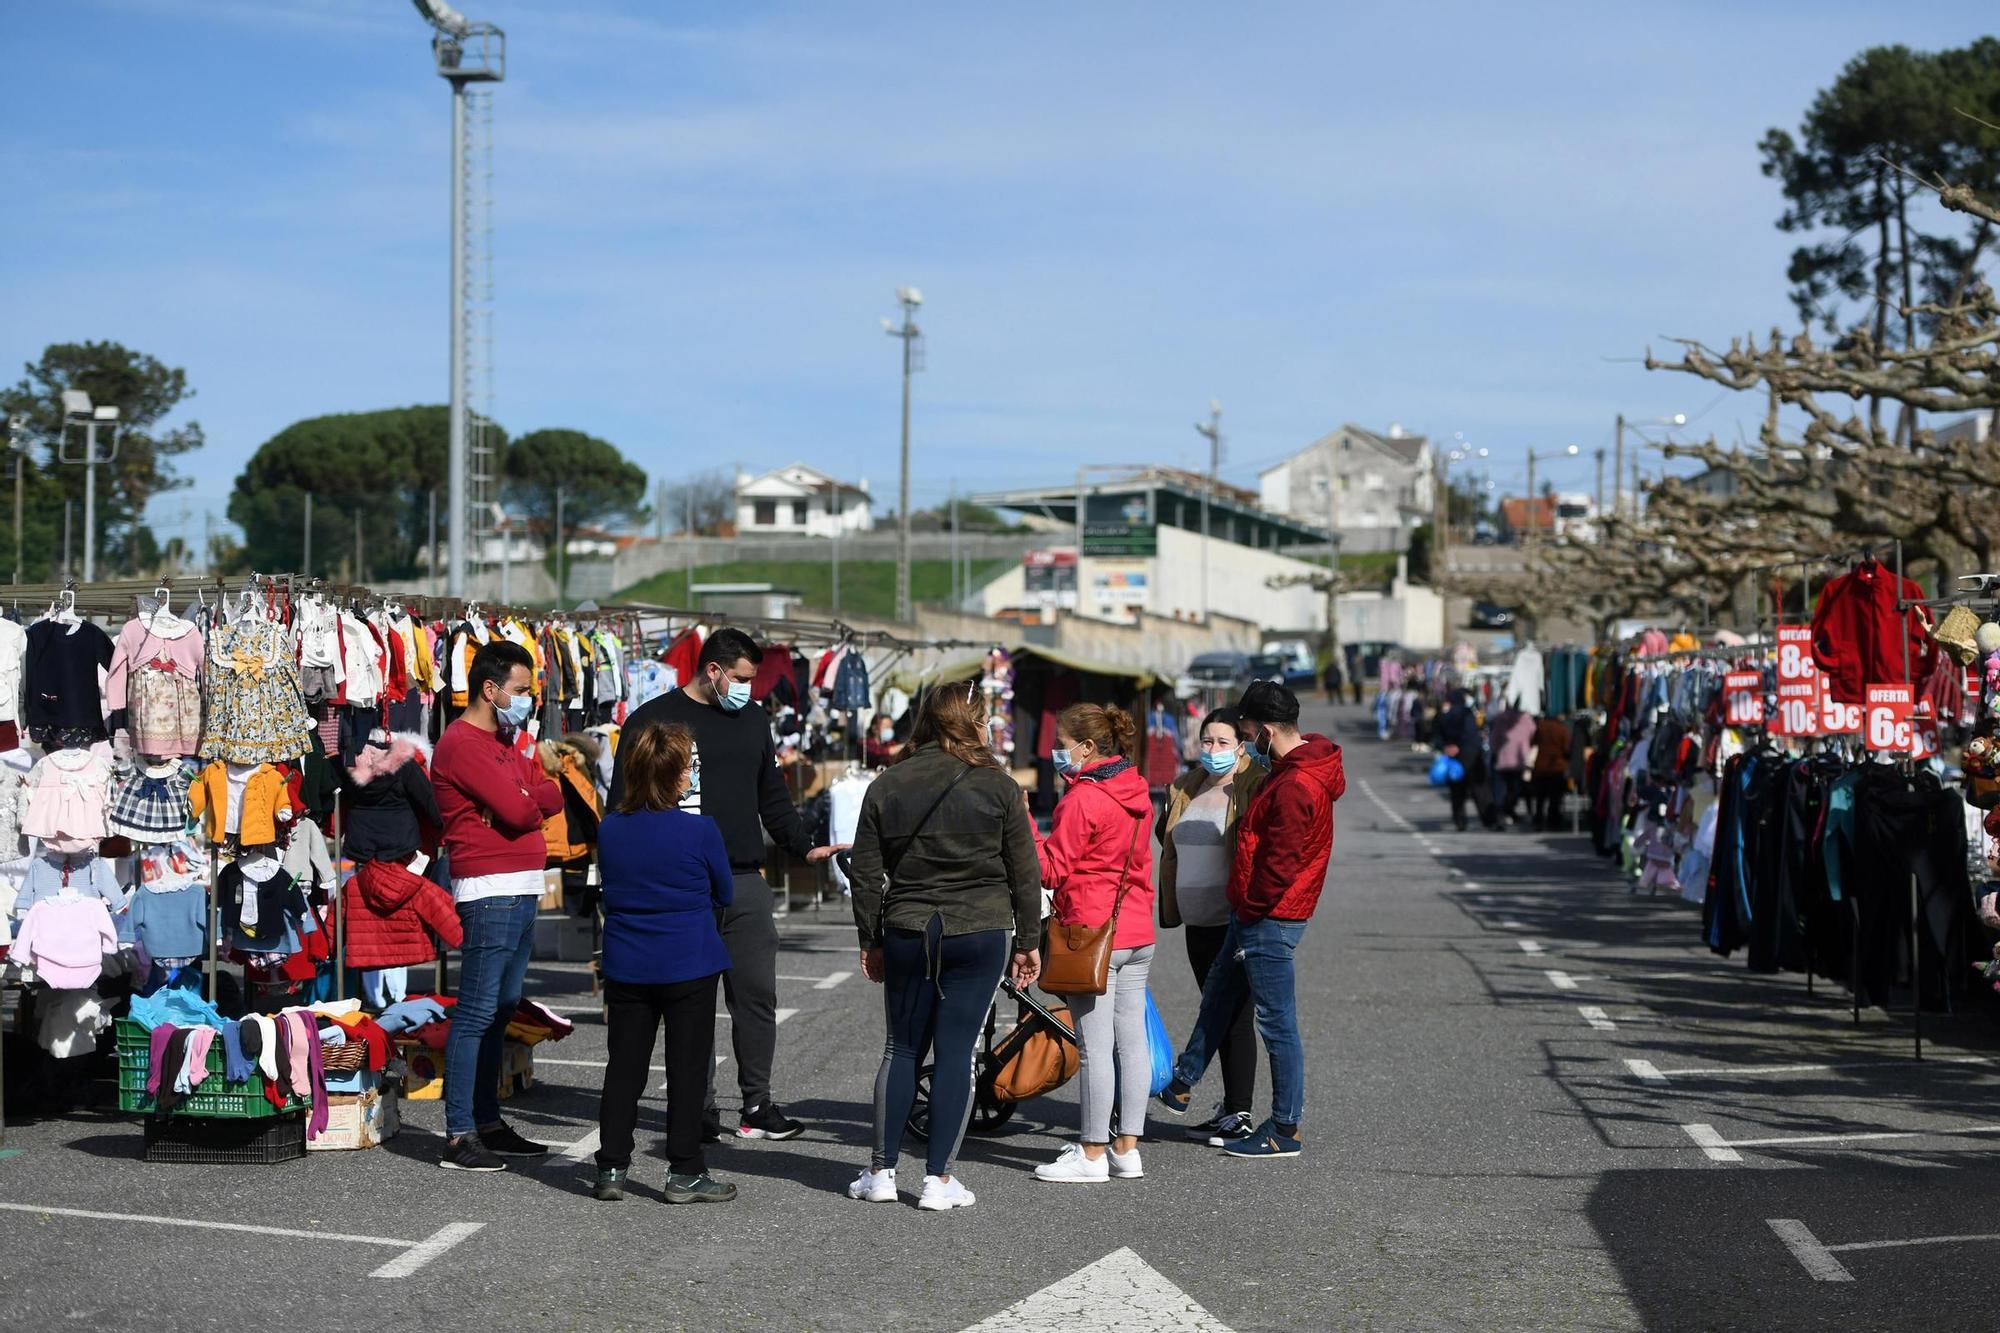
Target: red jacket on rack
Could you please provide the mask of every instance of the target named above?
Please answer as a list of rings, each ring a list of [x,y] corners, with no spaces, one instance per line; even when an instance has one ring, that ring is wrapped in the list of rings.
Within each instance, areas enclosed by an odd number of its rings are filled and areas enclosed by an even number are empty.
[[[437,885],[395,862],[369,861],[361,864],[344,890],[344,906],[347,913],[346,965],[354,968],[373,969],[423,964],[436,958],[438,950],[432,934],[454,949],[463,943],[463,930],[452,897]]]
[[[1848,704],[1864,704],[1866,685],[1908,682],[1921,687],[1934,665],[1935,646],[1931,639],[1929,620],[1921,606],[1898,613],[1897,600],[1918,601],[1925,595],[1917,583],[1904,578],[1898,591],[1895,573],[1875,560],[1864,560],[1850,573],[1829,581],[1820,594],[1812,622],[1814,661],[1827,677],[1834,698]]]

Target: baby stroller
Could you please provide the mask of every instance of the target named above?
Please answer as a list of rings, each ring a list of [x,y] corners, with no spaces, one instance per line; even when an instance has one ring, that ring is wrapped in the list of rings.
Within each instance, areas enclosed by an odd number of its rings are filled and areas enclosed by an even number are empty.
[[[967,1128],[971,1134],[996,1134],[1011,1120],[1020,1101],[1055,1090],[1076,1076],[1080,1065],[1077,1040],[1066,1005],[1046,1005],[1004,976],[999,988],[1018,1005],[1015,1025],[996,1039],[998,1000],[989,1008],[976,1058],[973,1101]],[[928,1140],[930,1129],[930,1092],[934,1063],[920,1068],[908,1132],[920,1140]]]

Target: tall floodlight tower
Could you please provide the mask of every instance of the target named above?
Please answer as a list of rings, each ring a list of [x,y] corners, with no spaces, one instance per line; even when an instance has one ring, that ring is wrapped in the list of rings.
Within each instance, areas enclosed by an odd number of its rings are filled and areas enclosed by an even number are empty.
[[[434,30],[432,45],[437,73],[449,83],[452,93],[449,447],[448,451],[447,592],[454,597],[465,595],[472,524],[491,512],[498,470],[491,424],[491,89],[470,86],[496,84],[504,78],[505,42],[503,31],[491,24],[470,21],[441,0],[414,0],[417,9]],[[487,410],[473,414],[468,395],[476,382]]]

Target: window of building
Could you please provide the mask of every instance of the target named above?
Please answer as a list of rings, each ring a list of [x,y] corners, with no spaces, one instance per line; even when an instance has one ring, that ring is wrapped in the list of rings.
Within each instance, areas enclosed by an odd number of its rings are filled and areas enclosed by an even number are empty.
[[[754,510],[753,521],[756,526],[776,526],[776,500],[755,500],[753,504]]]
[[[804,500],[794,500],[792,504],[792,519],[795,526],[805,526],[808,521],[808,502]]]

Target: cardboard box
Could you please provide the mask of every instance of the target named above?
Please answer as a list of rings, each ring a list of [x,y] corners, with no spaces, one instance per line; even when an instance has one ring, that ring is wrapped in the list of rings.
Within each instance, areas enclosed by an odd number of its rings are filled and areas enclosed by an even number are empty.
[[[411,1101],[442,1100],[444,1083],[444,1054],[414,1042],[398,1042],[398,1054],[407,1067],[403,1095]],[[503,1100],[534,1085],[533,1048],[510,1040],[503,1047],[498,1094]]]
[[[324,1130],[306,1143],[307,1151],[357,1150],[374,1147],[396,1136],[400,1129],[399,1090],[392,1082],[354,1095],[329,1095],[328,1100],[328,1122]]]

